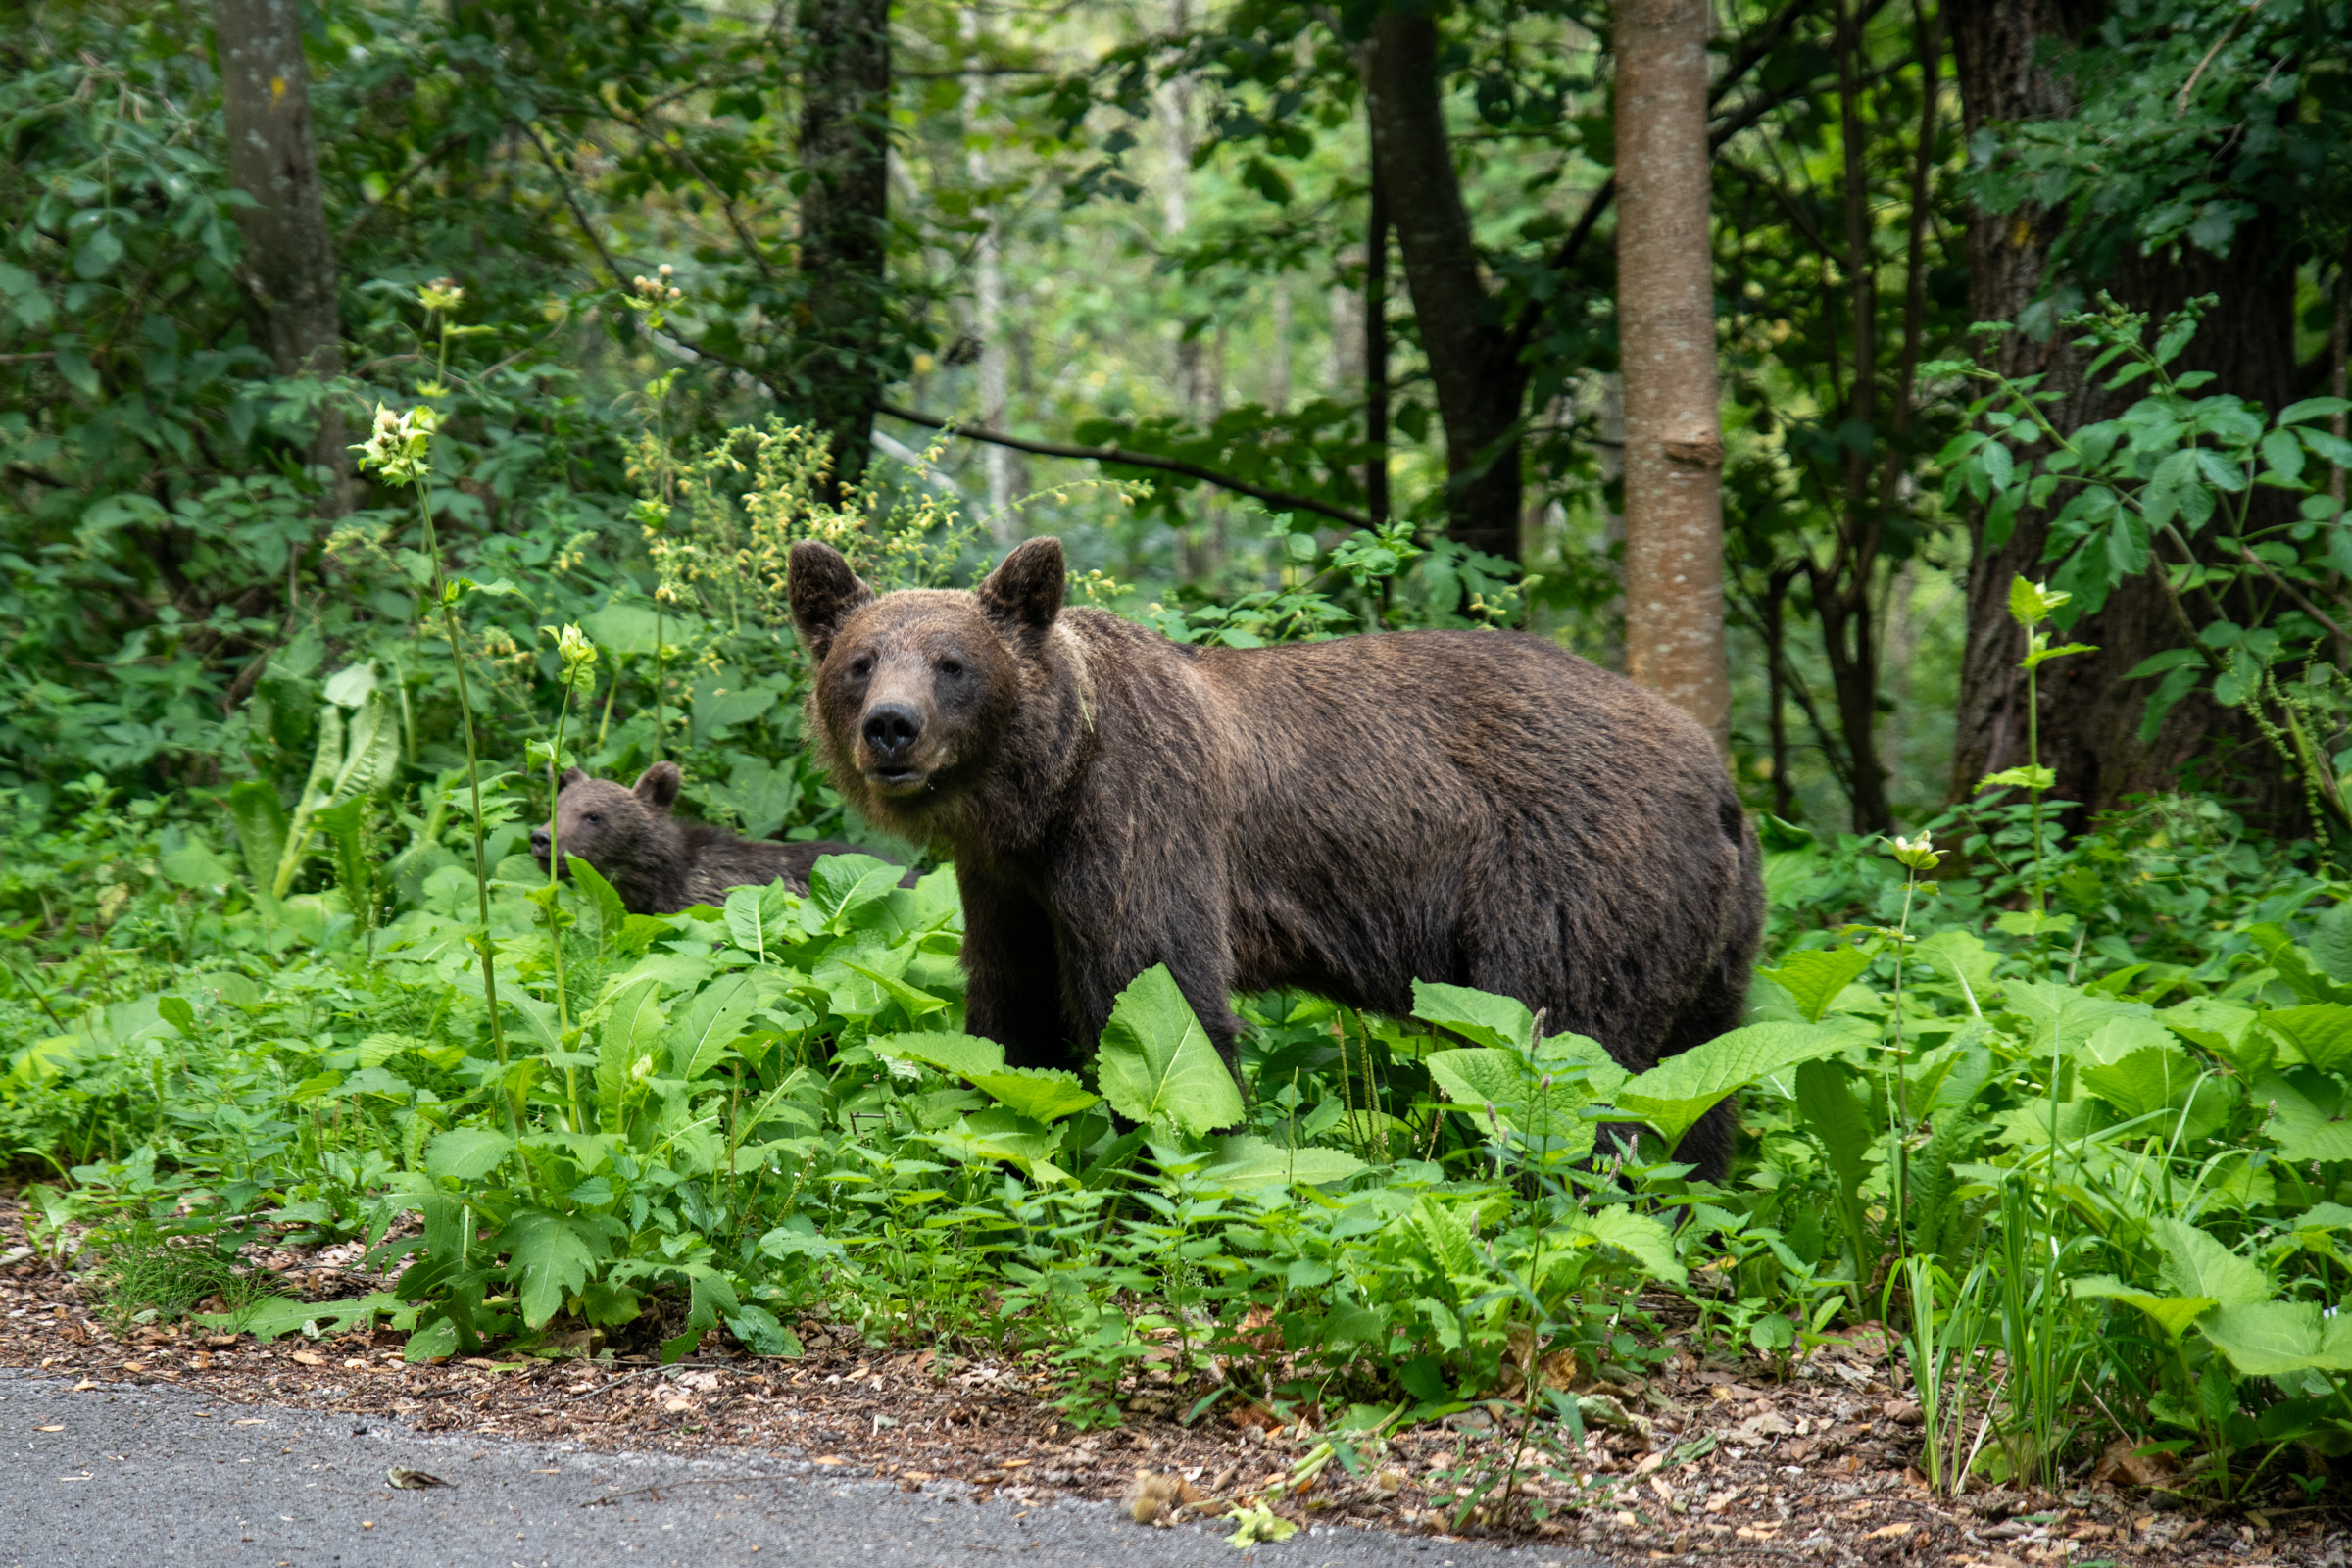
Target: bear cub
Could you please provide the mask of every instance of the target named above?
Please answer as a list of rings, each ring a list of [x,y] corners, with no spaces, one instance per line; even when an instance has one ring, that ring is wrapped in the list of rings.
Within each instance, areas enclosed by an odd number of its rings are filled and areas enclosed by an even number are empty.
[[[682,781],[676,764],[663,760],[648,768],[632,788],[590,777],[575,766],[563,774],[556,810],[557,823],[534,829],[530,849],[543,869],[549,864],[553,827],[559,824],[562,853],[589,862],[615,889],[630,913],[672,914],[698,904],[720,905],[734,886],[762,886],[779,879],[805,896],[815,861],[825,856],[871,854],[860,847],[835,842],[783,843],[748,840],[709,824],[679,820],[670,813]],[[913,887],[917,875],[909,870],[900,885]]]

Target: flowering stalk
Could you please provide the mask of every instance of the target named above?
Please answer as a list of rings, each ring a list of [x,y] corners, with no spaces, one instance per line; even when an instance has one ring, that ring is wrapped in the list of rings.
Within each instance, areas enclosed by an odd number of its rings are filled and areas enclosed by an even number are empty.
[[[463,645],[453,611],[461,590],[444,573],[425,481],[429,473],[429,442],[439,423],[437,412],[425,405],[397,416],[379,403],[369,441],[353,445],[362,468],[376,468],[389,483],[410,485],[416,496],[426,556],[432,571],[432,591],[451,649],[466,751],[479,927],[470,939],[480,957],[491,1034],[504,1085],[510,1058],[498,1005],[490,930],[477,748]],[[511,1088],[508,1093],[509,1132],[519,1135],[519,1114]]]
[[[569,711],[574,697],[593,693],[597,648],[575,624],[543,629],[558,636],[564,696],[554,742],[547,758],[550,788],[549,882],[534,899],[542,904],[547,918],[553,958],[560,1038],[568,1054],[571,1047],[567,990],[564,970],[562,931],[563,920],[558,904],[558,887],[562,857],[560,812],[553,806],[560,792],[559,770]],[[567,1062],[564,1071],[571,1132],[584,1130],[585,1125],[577,1092],[576,1069]]]
[[[1908,939],[1908,924],[1920,873],[1936,868],[1942,855],[1934,849],[1931,835],[1923,830],[1915,839],[1892,838],[1890,854],[1905,869],[1904,901],[1893,943],[1894,978],[1892,1004],[1894,1037],[1893,1060],[1887,1088],[1890,1129],[1890,1185],[1895,1206],[1896,1245],[1908,1248],[1907,1198],[1908,1182],[1907,1159],[1909,1142],[1915,1131],[1907,1105],[1907,1080],[1903,1070],[1908,1058],[1904,1036],[1901,995]]]

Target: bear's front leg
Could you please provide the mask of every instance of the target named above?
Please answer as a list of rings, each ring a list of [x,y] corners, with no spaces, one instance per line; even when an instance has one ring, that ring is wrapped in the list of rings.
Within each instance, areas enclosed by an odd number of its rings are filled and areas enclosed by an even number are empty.
[[[966,974],[966,1031],[998,1043],[1004,1048],[1008,1066],[1069,1068],[1076,1058],[1065,1024],[1059,964],[1052,918],[1040,904],[1021,890],[957,867],[965,923],[961,961]]]

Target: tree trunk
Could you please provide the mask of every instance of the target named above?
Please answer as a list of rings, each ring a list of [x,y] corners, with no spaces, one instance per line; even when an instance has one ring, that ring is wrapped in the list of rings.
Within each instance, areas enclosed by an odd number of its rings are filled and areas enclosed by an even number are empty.
[[[804,55],[803,109],[798,149],[802,178],[799,263],[805,286],[800,380],[807,389],[808,416],[827,433],[834,458],[834,499],[861,477],[882,387],[886,286],[890,69],[888,0],[800,0],[795,25]]]
[[[1389,357],[1387,308],[1387,267],[1392,227],[1376,165],[1370,183],[1363,300],[1363,350],[1366,442],[1370,450],[1365,472],[1366,514],[1376,529],[1388,522],[1390,512]]]
[[[1497,320],[1482,275],[1471,225],[1452,162],[1438,79],[1439,29],[1430,16],[1384,9],[1359,56],[1378,177],[1395,230],[1446,441],[1448,537],[1478,550],[1515,562],[1520,559],[1521,444],[1519,426],[1526,377],[1506,324]]]
[[[2039,758],[2057,775],[2053,793],[2094,814],[2120,807],[2129,797],[2205,785],[2280,827],[2299,811],[2296,791],[2246,719],[2196,692],[2173,708],[2150,742],[2138,735],[2151,681],[2123,678],[2140,660],[2184,642],[2158,584],[2144,574],[2118,584],[2102,609],[2075,623],[2066,636],[2099,649],[2046,665],[2040,673]],[[2265,213],[2242,226],[2229,259],[2186,247],[2180,260],[2136,257],[2104,282],[2121,301],[2159,318],[2198,293],[2222,295],[2175,368],[2216,371],[2212,392],[2234,392],[2276,411],[2293,398],[2292,271],[2278,241],[2278,217]],[[1980,518],[1973,518],[1967,635],[1955,733],[1952,798],[1971,798],[1983,777],[2027,760],[2023,634],[2006,613],[2007,592],[2014,575],[2043,580],[2056,566],[2043,561],[2051,512],[2022,508],[2010,538],[1987,550]],[[2073,38],[2100,20],[2099,7],[2066,0],[1952,0],[1949,10],[1967,134],[1973,139],[1984,123],[2063,117],[2075,108],[2071,85],[2034,62],[2044,40]],[[2049,245],[2065,216],[2031,207],[2000,217],[1971,207],[1966,223],[1973,318],[2015,320],[2043,291]],[[2061,330],[2039,341],[2016,331],[1999,340],[1996,367],[2013,377],[2041,372],[2044,388],[2062,394],[2047,414],[2061,430],[2107,416],[2138,394],[2131,389],[2112,399],[2082,378],[2083,360]]]
[[[262,315],[274,367],[280,375],[331,379],[343,373],[336,264],[326,218],[308,94],[308,79],[298,0],[215,0],[214,24],[222,81],[230,182],[252,201],[235,212],[245,250],[240,279]],[[321,513],[337,516],[351,509],[353,469],[341,409],[321,401],[311,461],[330,475],[330,491]]]
[[[1696,717],[1728,755],[1729,684],[1724,635],[1720,420],[1709,212],[1706,0],[1621,0],[1616,21],[1619,319],[1626,417],[1626,572],[1627,674]]]
[[[977,372],[981,425],[994,431],[1007,429],[1009,354],[1004,339],[1003,218],[992,201],[977,214],[983,225],[976,244],[973,330],[980,343]],[[1001,550],[1017,543],[1016,453],[994,443],[983,446],[989,495],[988,533]],[[967,152],[966,174],[975,188],[984,188],[992,182],[989,162],[976,140],[985,108],[984,77],[976,71],[965,78],[962,103],[965,135],[975,139]],[[985,34],[979,11],[967,6],[958,14],[961,32],[968,49],[979,44]]]

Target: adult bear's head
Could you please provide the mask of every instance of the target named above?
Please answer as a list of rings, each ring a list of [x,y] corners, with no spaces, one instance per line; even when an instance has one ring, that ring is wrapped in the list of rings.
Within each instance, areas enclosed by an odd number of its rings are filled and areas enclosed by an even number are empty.
[[[810,725],[837,787],[883,824],[926,838],[944,826],[937,814],[997,766],[1024,699],[1047,677],[1047,649],[1062,605],[1065,573],[1059,541],[1039,537],[1016,547],[976,591],[904,590],[877,597],[831,546],[810,541],[794,545],[789,564],[791,604],[799,635],[816,666]]]

